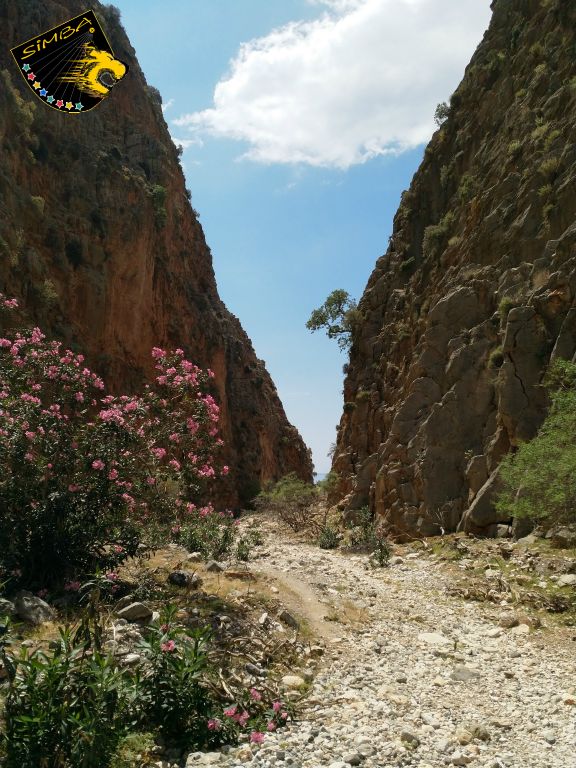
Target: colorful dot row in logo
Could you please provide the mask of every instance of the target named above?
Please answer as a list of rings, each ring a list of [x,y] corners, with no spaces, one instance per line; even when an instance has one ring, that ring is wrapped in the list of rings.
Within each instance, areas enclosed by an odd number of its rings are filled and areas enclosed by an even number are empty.
[[[32,83],[32,85],[41,97],[44,97],[49,104],[61,109],[63,108],[70,111],[76,111],[80,112],[85,106],[80,102],[73,104],[71,101],[65,102],[61,99],[57,99],[52,95],[48,94],[47,90],[41,87],[41,83],[37,81],[34,73],[29,71],[31,68],[29,64],[24,64],[22,68],[27,73],[27,77]]]

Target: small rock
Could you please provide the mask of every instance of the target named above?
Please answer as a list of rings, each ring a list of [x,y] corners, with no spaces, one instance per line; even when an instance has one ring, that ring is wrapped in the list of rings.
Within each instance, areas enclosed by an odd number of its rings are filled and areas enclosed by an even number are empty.
[[[265,627],[269,625],[270,624],[270,620],[269,616],[267,612],[265,612],[260,616],[258,621],[260,626]]]
[[[571,586],[576,586],[576,574],[566,574],[559,577],[557,582],[558,586],[562,587]]]
[[[147,606],[139,602],[134,602],[118,611],[117,616],[131,622],[136,621],[143,621],[150,620],[153,614],[152,610]]]
[[[320,646],[312,646],[310,649],[310,656],[313,658],[319,658],[324,655],[324,649]]]
[[[210,572],[222,572],[226,569],[224,565],[214,560],[210,560],[206,565],[206,570]]]
[[[350,753],[343,755],[343,759],[345,763],[347,763],[352,766],[359,766],[363,761],[363,757],[359,753],[355,752],[354,753]]]
[[[258,666],[249,662],[245,664],[245,669],[248,674],[259,677],[266,677],[267,673],[265,670]]]
[[[54,614],[53,610],[47,603],[37,596],[27,591],[23,590],[18,592],[15,598],[14,605],[16,615],[20,618],[35,625],[39,625],[54,618]]]
[[[554,744],[556,742],[556,738],[554,732],[550,730],[547,730],[542,732],[542,736],[546,742],[550,744]]]
[[[4,598],[0,598],[0,616],[11,616],[15,615],[16,611],[15,605],[10,601]]]
[[[201,562],[203,559],[202,554],[199,552],[188,553],[187,560],[190,562]]]
[[[178,587],[193,588],[199,587],[202,583],[201,578],[195,572],[182,570],[177,570],[169,574],[168,578],[168,582]]]
[[[495,578],[499,578],[502,574],[500,570],[492,569],[486,569],[485,573],[485,577],[489,579]]]
[[[287,625],[294,629],[298,629],[300,625],[297,619],[289,612],[285,608],[278,614],[278,618]]]
[[[519,625],[519,621],[517,617],[514,613],[509,612],[502,615],[499,621],[501,627],[509,629]]]
[[[119,659],[120,663],[124,666],[134,666],[140,663],[141,659],[140,655],[135,653],[128,653]]]
[[[519,624],[519,625],[512,628],[511,630],[511,634],[518,635],[522,635],[529,634],[530,630],[530,627],[526,624]]]
[[[418,638],[421,641],[427,644],[437,646],[449,646],[453,644],[451,640],[444,635],[437,633],[432,633],[422,632],[424,633],[419,633]]]
[[[281,680],[281,684],[284,689],[289,690],[298,690],[306,685],[306,681],[301,677],[297,675],[285,675]]]
[[[400,739],[405,743],[414,748],[420,746],[420,740],[418,736],[411,731],[407,730],[408,729],[403,729],[400,735]]]
[[[457,665],[451,673],[451,679],[455,681],[468,682],[477,678],[480,677],[480,672],[476,670],[470,668],[464,665]]]

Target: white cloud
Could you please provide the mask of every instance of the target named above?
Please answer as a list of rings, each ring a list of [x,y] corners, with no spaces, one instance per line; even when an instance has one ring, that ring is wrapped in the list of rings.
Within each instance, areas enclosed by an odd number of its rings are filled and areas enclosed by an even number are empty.
[[[174,103],[174,99],[172,98],[165,103],[162,103],[161,108],[163,113],[165,113],[168,109],[172,107]]]
[[[215,87],[213,108],[180,117],[173,122],[197,135],[204,134],[249,142],[246,158],[265,163],[305,163],[315,166],[346,168],[379,155],[403,151],[427,141],[434,130],[433,115],[437,102],[447,100],[459,82],[466,66],[490,19],[489,0],[308,0],[326,8],[317,20],[291,23],[242,45],[228,73]]]

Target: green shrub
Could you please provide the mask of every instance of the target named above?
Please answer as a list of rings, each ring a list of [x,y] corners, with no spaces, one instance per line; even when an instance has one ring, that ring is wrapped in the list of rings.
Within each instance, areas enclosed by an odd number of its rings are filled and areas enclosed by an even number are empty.
[[[174,533],[178,541],[184,545],[189,552],[200,552],[205,559],[211,558],[218,559],[229,555],[232,550],[235,538],[235,522],[231,512],[217,512],[210,506],[206,506],[199,509],[193,509],[181,526],[174,529]]]
[[[498,307],[498,312],[502,326],[506,322],[509,312],[514,308],[518,306],[518,302],[510,297],[505,296],[501,300]]]
[[[321,549],[334,549],[338,547],[339,543],[339,537],[338,532],[335,528],[328,524],[327,524],[321,529],[317,543]]]
[[[539,171],[545,179],[549,182],[553,182],[557,177],[560,165],[560,160],[556,157],[550,157],[545,160],[541,163],[539,167]]]
[[[160,185],[154,185],[151,189],[151,193],[154,209],[156,227],[161,228],[165,226],[167,219],[166,199],[167,193],[166,188]]]
[[[356,408],[356,403],[351,401],[344,403],[344,407],[343,408],[345,413],[352,413]]]
[[[550,411],[536,437],[520,446],[515,454],[508,455],[501,464],[500,471],[503,487],[496,504],[498,510],[508,517],[524,518],[551,523],[576,523],[576,365],[565,361],[559,361],[552,366],[547,382],[552,391]]]
[[[239,561],[246,562],[250,560],[251,556],[251,543],[252,543],[248,537],[242,537],[237,541],[236,552],[236,557]]]
[[[459,202],[463,203],[466,202],[475,195],[477,188],[477,182],[475,177],[470,173],[465,173],[462,177],[459,185],[457,195]]]
[[[488,361],[488,367],[491,369],[498,369],[503,366],[504,361],[504,357],[502,347],[496,347],[490,354]]]
[[[111,657],[105,656],[96,648],[87,648],[83,634],[73,635],[70,630],[60,630],[60,641],[51,653],[36,651],[30,654],[24,649],[18,659],[3,653],[4,662],[9,673],[9,685],[4,714],[5,726],[4,743],[6,754],[6,768],[107,768],[121,738],[125,734],[135,690],[125,671],[117,669]]]
[[[422,250],[425,257],[433,258],[439,255],[443,246],[448,238],[449,233],[455,222],[455,214],[450,210],[440,221],[438,224],[426,227],[424,234],[422,245]]]
[[[216,707],[205,680],[208,670],[207,646],[212,631],[205,628],[185,631],[175,623],[176,607],[170,606],[164,613],[160,622],[151,626],[139,649],[147,661],[147,673],[138,684],[138,704],[143,724],[148,727],[158,729],[164,739],[183,742],[189,745],[205,745],[211,741],[211,734],[207,727],[208,720],[214,716]]]
[[[512,140],[508,145],[508,155],[513,159],[518,158],[522,152],[523,145],[521,141],[517,140]]]
[[[403,260],[400,265],[400,271],[404,272],[408,272],[409,271],[414,267],[415,263],[415,259],[414,257],[410,257],[410,258]]]
[[[318,489],[313,485],[302,480],[294,473],[290,473],[282,478],[276,483],[260,494],[256,501],[257,508],[266,510],[277,516],[289,525],[293,530],[300,531],[308,529],[313,519],[311,509],[318,498]]]

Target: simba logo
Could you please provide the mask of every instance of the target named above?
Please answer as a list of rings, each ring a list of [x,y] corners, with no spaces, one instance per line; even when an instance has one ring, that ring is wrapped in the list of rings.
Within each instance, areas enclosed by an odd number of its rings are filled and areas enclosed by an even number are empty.
[[[53,109],[70,114],[90,111],[109,95],[110,91],[128,72],[127,65],[115,58],[111,47],[94,13],[90,10],[10,50],[27,84],[34,94]]]

